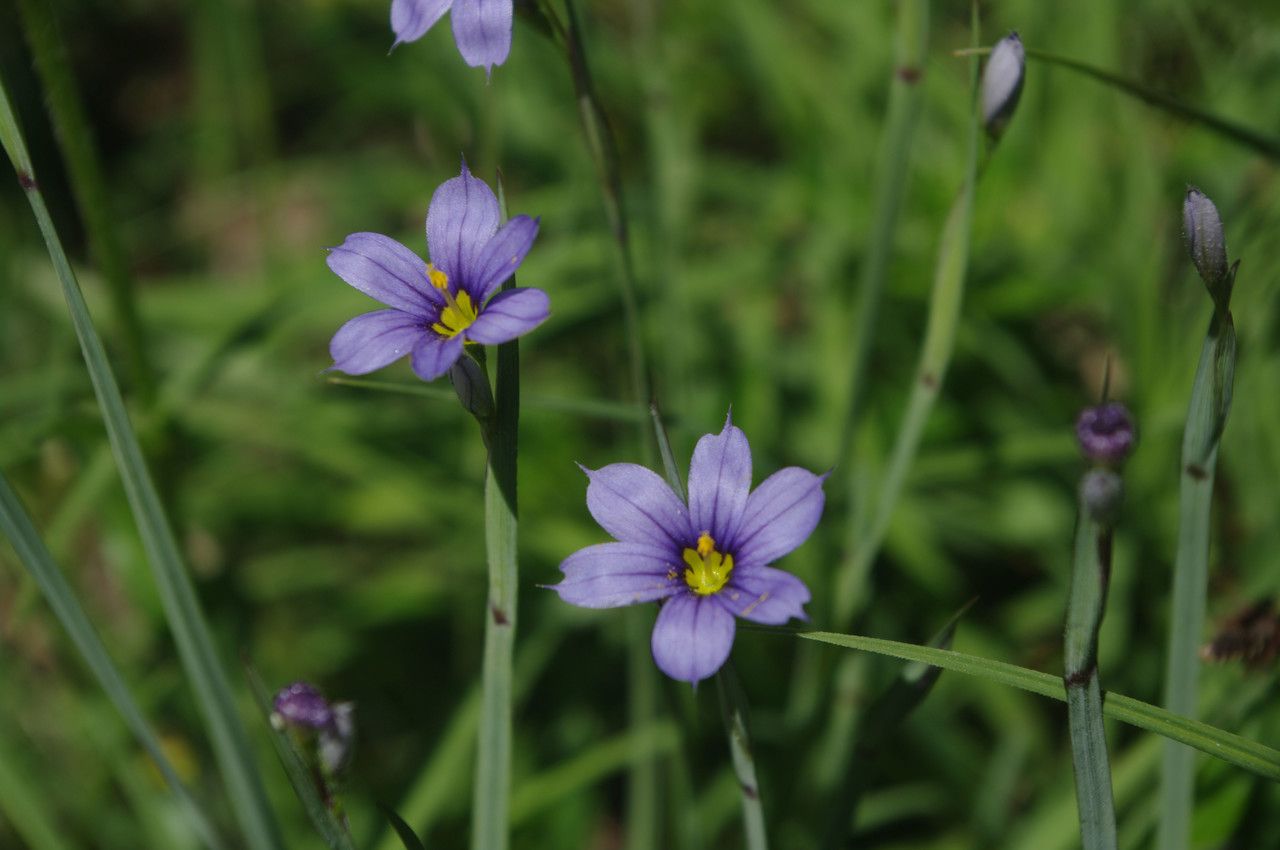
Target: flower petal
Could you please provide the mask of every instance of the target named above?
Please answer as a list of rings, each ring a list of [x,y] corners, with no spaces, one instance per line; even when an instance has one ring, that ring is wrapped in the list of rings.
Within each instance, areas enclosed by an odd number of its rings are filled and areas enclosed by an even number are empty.
[[[674,596],[664,604],[659,614],[652,634],[651,645],[654,659],[659,669],[674,679],[695,683],[710,676],[720,669],[729,656],[735,634],[735,622],[732,614],[708,597],[689,593]]]
[[[501,65],[506,61],[511,46],[513,22],[513,0],[456,0],[452,14],[452,25],[456,44],[465,61],[472,67],[484,67],[488,73],[494,65]]]
[[[809,589],[801,580],[787,572],[769,567],[757,566],[737,567],[732,571],[728,586],[713,597],[734,615],[763,624],[778,625],[786,623],[790,618],[807,619],[803,606],[811,599]]]
[[[478,257],[474,273],[468,281],[470,295],[475,303],[483,303],[496,288],[509,279],[519,266],[530,249],[538,233],[540,221],[521,214],[509,220],[485,245]]]
[[[362,232],[349,235],[341,245],[331,250],[327,259],[328,266],[349,285],[390,307],[418,315],[430,315],[435,311],[438,297],[430,286],[426,274],[425,262],[412,251],[397,241],[381,234]]]
[[[684,585],[670,550],[637,543],[611,542],[587,547],[569,556],[560,566],[566,578],[554,588],[565,602],[588,608],[609,608],[662,599],[675,593]]]
[[[447,372],[463,353],[463,341],[462,335],[456,335],[450,338],[443,337],[433,331],[426,331],[413,350],[411,363],[414,372],[424,381],[432,381]]]
[[[723,430],[717,435],[708,434],[699,439],[691,460],[688,482],[690,519],[695,533],[708,532],[722,548],[732,539],[742,517],[750,489],[752,470],[750,450],[746,436],[727,418]]]
[[[516,288],[499,294],[484,306],[476,320],[465,330],[467,339],[484,344],[498,344],[507,342],[530,331],[545,320],[549,314],[549,298],[542,290],[534,288]]]
[[[334,363],[331,368],[353,375],[363,375],[381,368],[410,353],[425,333],[422,319],[398,310],[388,309],[363,314],[348,321],[336,333],[329,344]]]
[[[393,48],[399,44],[417,40],[447,12],[454,0],[393,0],[391,8],[391,27],[396,36]]]
[[[798,467],[787,467],[770,476],[748,498],[741,522],[731,548],[738,566],[763,566],[792,551],[805,541],[820,519],[824,504],[822,485],[825,478]]]
[[[617,463],[595,470],[583,469],[588,476],[587,505],[592,516],[607,532],[620,541],[643,544],[672,550],[674,557],[679,558],[681,551],[693,541],[686,507],[666,483],[657,474],[645,467],[627,463]]]
[[[434,265],[448,275],[455,290],[471,277],[481,251],[497,230],[499,219],[499,207],[495,195],[485,182],[472,176],[464,160],[459,176],[446,181],[435,190],[429,206],[426,227],[429,254]],[[455,26],[457,13],[456,7],[454,12]]]

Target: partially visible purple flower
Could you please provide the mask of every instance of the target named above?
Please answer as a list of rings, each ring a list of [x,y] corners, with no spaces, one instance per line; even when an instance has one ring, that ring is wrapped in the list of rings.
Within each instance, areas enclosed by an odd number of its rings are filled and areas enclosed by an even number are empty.
[[[1077,440],[1084,456],[1095,463],[1118,464],[1124,461],[1132,451],[1136,437],[1133,419],[1125,406],[1117,401],[1084,409],[1078,417],[1076,425]]]
[[[798,578],[767,565],[798,547],[814,529],[824,508],[823,477],[797,467],[783,468],[751,491],[752,459],[746,436],[727,419],[722,432],[699,439],[690,464],[687,504],[656,474],[644,466],[622,463],[585,471],[588,476],[587,505],[593,517],[617,541],[590,546],[571,555],[560,566],[566,578],[554,588],[565,602],[589,608],[609,608],[664,599],[650,642],[658,668],[674,679],[695,683],[714,674],[728,658],[735,634],[735,617],[775,625],[806,616],[802,606],[810,600],[809,590]]]
[[[282,688],[276,695],[274,701],[274,714],[278,721],[278,725],[311,730],[318,730],[330,727],[334,722],[334,715],[332,707],[316,688],[307,682],[299,681]]]
[[[462,355],[464,343],[501,344],[529,332],[549,316],[549,301],[544,291],[534,288],[515,288],[489,298],[517,270],[536,238],[540,222],[525,215],[515,216],[499,229],[499,206],[493,191],[481,180],[472,176],[464,161],[460,175],[438,186],[431,200],[426,223],[428,250],[433,262],[424,263],[413,251],[384,234],[354,233],[328,255],[328,266],[346,282],[391,308],[360,315],[344,324],[330,341],[333,368],[354,375],[368,374],[410,354],[414,372],[426,382],[446,373]]]
[[[512,39],[513,17],[513,0],[393,0],[391,8],[391,26],[397,38],[393,46],[414,41],[421,37],[447,12],[452,8],[452,25],[456,45],[467,64],[473,67],[484,67],[487,73],[496,65],[504,64],[508,56]]]

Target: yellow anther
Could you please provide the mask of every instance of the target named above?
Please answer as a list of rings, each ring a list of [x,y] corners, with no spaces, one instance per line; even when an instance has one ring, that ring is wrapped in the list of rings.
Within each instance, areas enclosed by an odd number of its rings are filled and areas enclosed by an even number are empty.
[[[426,271],[431,284],[443,295],[446,305],[440,312],[439,320],[431,328],[443,337],[452,337],[471,325],[477,317],[477,311],[466,290],[459,290],[455,296],[450,290],[447,274],[428,262]]]
[[[699,536],[695,548],[684,548],[683,559],[687,566],[684,575],[687,584],[698,595],[710,595],[718,592],[726,586],[733,567],[733,555],[718,552],[715,548],[714,540],[706,531]]]
[[[437,289],[447,293],[448,291],[448,277],[446,273],[438,269],[433,264],[428,263],[426,267],[427,274],[432,285]]]

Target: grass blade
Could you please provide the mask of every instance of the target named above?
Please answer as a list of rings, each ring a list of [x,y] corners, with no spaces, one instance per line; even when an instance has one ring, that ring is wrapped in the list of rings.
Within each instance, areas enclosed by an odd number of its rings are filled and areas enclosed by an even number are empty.
[[[1280,751],[1212,726],[1111,691],[1105,695],[1104,714],[1111,718],[1163,736],[1170,740],[1182,743],[1268,779],[1280,781]],[[843,647],[924,663],[966,675],[970,675],[1065,702],[1066,692],[1061,678],[1011,664],[952,651],[869,637],[822,632],[800,633],[800,637]]]
[[[404,850],[425,850],[425,846],[405,821],[392,809],[380,806],[379,808],[387,819],[396,835],[404,846]]]
[[[748,725],[748,718],[746,698],[731,664],[727,663],[715,676],[735,774],[741,791],[742,813],[744,829],[744,846],[749,850],[767,850],[768,843],[766,827]]]
[[[43,199],[4,87],[0,84],[0,139],[17,171],[56,270],[98,401],[127,495],[158,588],[165,615],[209,733],[216,758],[247,843],[254,850],[274,850],[282,846],[243,723],[238,716],[225,670],[221,665],[197,597],[143,456],[104,348]]]
[[[162,749],[158,736],[154,733],[88,617],[6,478],[0,473],[0,530],[10,541],[20,560],[33,578],[86,664],[138,741],[147,752],[182,806],[193,830],[207,847],[219,850],[224,846],[200,808],[190,796]]]
[[[1198,650],[1204,625],[1208,579],[1210,520],[1218,443],[1228,412],[1235,358],[1236,336],[1230,313],[1215,311],[1204,342],[1194,382],[1183,440],[1178,542],[1174,565],[1172,610],[1166,671],[1165,705],[1170,711],[1187,716],[1196,715],[1200,660]],[[1159,846],[1164,850],[1185,850],[1189,846],[1194,790],[1194,753],[1183,747],[1167,743],[1161,772],[1161,815],[1159,825]]]

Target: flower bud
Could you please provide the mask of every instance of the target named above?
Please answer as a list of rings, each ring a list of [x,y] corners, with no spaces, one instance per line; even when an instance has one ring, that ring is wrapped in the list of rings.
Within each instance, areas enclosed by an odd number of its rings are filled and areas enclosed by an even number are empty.
[[[1025,69],[1025,50],[1016,31],[997,42],[991,52],[983,74],[981,96],[982,116],[985,129],[992,138],[999,138],[1014,113],[1022,91]]]
[[[343,702],[332,705],[333,722],[329,726],[321,730],[318,737],[318,749],[320,761],[329,776],[337,776],[342,772],[350,761],[354,748],[355,736],[354,713],[354,703]]]
[[[1201,277],[1213,292],[1227,280],[1229,272],[1222,222],[1215,204],[1195,187],[1188,187],[1184,202],[1184,228],[1189,253]]]
[[[274,710],[272,716],[272,724],[280,729],[291,728],[302,730],[317,730],[327,728],[334,723],[334,713],[332,708],[318,690],[308,683],[299,681],[289,685],[279,691],[274,700]]]
[[[1130,413],[1123,404],[1113,402],[1084,409],[1076,421],[1076,432],[1078,443],[1084,456],[1095,463],[1113,465],[1122,463],[1132,451],[1135,441],[1135,427]]]
[[[1081,503],[1089,518],[1096,522],[1107,524],[1113,523],[1119,511],[1123,496],[1123,483],[1119,475],[1110,469],[1096,468],[1091,470],[1081,479],[1080,488]]]
[[[463,407],[477,419],[484,420],[492,415],[494,408],[494,401],[488,379],[483,368],[472,357],[464,355],[452,366],[449,374],[457,395]]]

